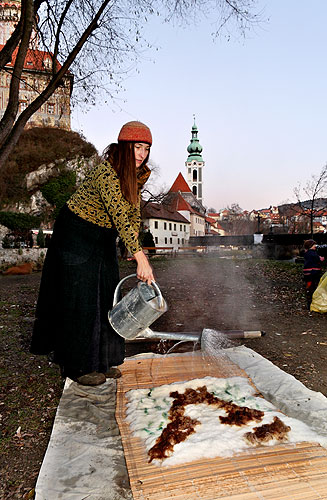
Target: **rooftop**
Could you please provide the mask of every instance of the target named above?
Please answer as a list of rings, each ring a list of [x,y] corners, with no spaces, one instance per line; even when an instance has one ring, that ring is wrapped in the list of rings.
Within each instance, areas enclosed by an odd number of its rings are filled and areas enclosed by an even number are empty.
[[[142,212],[143,218],[150,218],[170,220],[175,222],[188,223],[189,225],[189,221],[178,212],[175,210],[165,207],[164,205],[152,202],[147,203],[144,199],[142,202]]]
[[[176,179],[170,189],[169,192],[192,192],[189,186],[181,173],[179,173]]]

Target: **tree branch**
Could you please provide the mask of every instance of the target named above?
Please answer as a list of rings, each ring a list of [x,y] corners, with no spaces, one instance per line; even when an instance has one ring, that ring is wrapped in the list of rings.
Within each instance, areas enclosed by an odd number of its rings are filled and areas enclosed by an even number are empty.
[[[10,132],[6,137],[0,149],[0,166],[2,166],[17,142],[20,135],[28,120],[48,99],[60,84],[60,82],[67,72],[72,63],[82,48],[87,39],[93,31],[97,28],[99,19],[105,10],[111,0],[104,0],[88,27],[86,29],[60,69],[53,77],[46,88],[44,90],[20,115],[16,121]]]
[[[13,32],[10,37],[7,41],[0,53],[0,70],[2,69],[11,61],[13,52],[17,47],[21,40],[24,27],[23,19],[24,17],[23,13],[26,4],[26,0],[22,0],[22,13],[20,18]],[[34,17],[36,16],[39,9],[44,0],[34,0]]]
[[[0,124],[0,144],[8,135],[8,130],[10,130],[15,121],[18,110],[19,102],[19,89],[20,81],[28,48],[34,20],[34,7],[33,0],[24,0],[23,10],[22,11],[23,33],[19,47],[12,75],[10,86],[9,101],[5,112]]]

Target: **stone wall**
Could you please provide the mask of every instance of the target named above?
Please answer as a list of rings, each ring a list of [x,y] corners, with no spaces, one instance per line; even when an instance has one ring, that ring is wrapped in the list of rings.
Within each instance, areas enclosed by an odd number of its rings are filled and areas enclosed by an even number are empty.
[[[28,262],[32,262],[35,264],[34,269],[37,270],[41,270],[43,265],[44,260],[47,250],[46,248],[38,248],[16,249],[6,249],[0,248],[0,269],[1,271],[5,270],[9,267],[16,265],[22,264]]]

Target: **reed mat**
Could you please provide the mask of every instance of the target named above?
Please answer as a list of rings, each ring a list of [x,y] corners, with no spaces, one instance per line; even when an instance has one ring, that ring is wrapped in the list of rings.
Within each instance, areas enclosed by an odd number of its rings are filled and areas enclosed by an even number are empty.
[[[120,367],[123,375],[117,382],[116,418],[119,426],[134,500],[214,500],[219,499],[242,500],[327,500],[327,450],[316,444],[304,443],[297,445],[282,445],[252,448],[247,452],[228,458],[219,457],[168,467],[149,464],[147,454],[143,442],[138,438],[134,437],[125,418],[127,399],[124,394],[132,389],[151,387],[208,376],[218,377],[247,376],[245,372],[226,358],[207,359],[200,352],[178,356],[163,356],[159,358],[138,358],[127,360]]]

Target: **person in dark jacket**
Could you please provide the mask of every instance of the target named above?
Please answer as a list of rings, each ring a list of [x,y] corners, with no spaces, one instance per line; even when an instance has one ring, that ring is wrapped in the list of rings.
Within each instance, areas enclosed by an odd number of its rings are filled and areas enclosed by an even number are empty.
[[[31,352],[35,354],[48,354],[55,363],[59,364],[63,376],[68,377],[84,385],[98,385],[106,381],[106,377],[119,376],[119,371],[116,367],[124,361],[125,351],[124,339],[117,334],[109,324],[108,313],[112,306],[114,292],[119,280],[118,260],[116,250],[116,240],[118,235],[137,263],[137,278],[150,284],[154,279],[152,268],[139,243],[138,235],[141,219],[140,209],[141,189],[151,173],[147,165],[152,139],[150,129],[141,122],[133,121],[124,125],[119,133],[118,142],[110,145],[105,152],[103,161],[89,173],[83,183],[61,210],[55,222],[51,240],[44,264],[37,307],[31,346]]]
[[[319,256],[317,249],[317,243],[312,239],[304,241],[304,261],[303,274],[306,288],[306,292],[307,304],[309,310],[312,299],[312,296],[318,285],[322,274],[321,270],[324,257]]]

